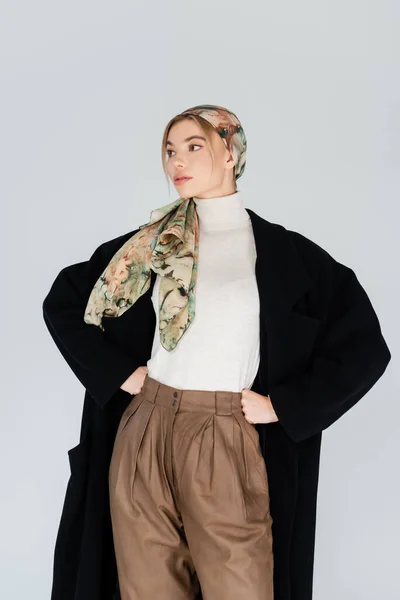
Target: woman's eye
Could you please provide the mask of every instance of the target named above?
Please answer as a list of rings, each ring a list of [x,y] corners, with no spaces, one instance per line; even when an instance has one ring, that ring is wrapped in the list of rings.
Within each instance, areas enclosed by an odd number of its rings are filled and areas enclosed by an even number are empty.
[[[166,153],[169,158],[172,155],[169,153],[175,152],[172,150],[168,149],[167,148]],[[202,148],[202,146],[201,145],[193,144],[189,146],[189,148],[198,147],[198,148]]]

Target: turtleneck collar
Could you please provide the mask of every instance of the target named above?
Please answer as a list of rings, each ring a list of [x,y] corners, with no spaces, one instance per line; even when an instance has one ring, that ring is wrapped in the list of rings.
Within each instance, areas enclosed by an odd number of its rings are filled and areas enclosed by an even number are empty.
[[[249,221],[250,217],[243,204],[243,197],[239,189],[236,193],[224,196],[202,199],[198,198],[194,196],[193,199],[195,203],[199,222],[199,228],[205,231],[233,229],[243,227]]]

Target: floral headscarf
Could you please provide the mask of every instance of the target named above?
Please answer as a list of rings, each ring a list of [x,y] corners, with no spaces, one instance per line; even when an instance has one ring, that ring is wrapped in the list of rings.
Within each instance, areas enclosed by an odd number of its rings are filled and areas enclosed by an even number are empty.
[[[149,222],[140,226],[139,230],[117,251],[93,287],[84,314],[84,322],[103,328],[102,317],[119,317],[135,303],[150,287],[152,270],[161,276],[159,295],[159,331],[161,344],[168,352],[174,349],[194,318],[195,314],[195,300],[199,247],[199,231],[196,205],[193,198],[180,198],[162,207],[151,211]],[[182,114],[192,114],[200,116],[209,122],[218,133],[230,151],[235,162],[235,178],[238,179],[245,171],[247,141],[242,127],[235,114],[222,107],[214,105],[200,105],[186,110]]]

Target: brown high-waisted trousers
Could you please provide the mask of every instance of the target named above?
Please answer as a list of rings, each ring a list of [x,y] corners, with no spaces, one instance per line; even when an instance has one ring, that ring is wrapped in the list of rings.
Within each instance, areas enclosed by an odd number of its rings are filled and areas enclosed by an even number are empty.
[[[141,392],[134,397],[122,415],[114,445],[109,474],[110,507],[121,600],[191,600],[196,598],[200,585],[203,600],[273,600],[272,520],[269,509],[269,493],[267,473],[256,428],[246,420],[242,411],[241,392],[184,390],[166,385],[146,375]]]

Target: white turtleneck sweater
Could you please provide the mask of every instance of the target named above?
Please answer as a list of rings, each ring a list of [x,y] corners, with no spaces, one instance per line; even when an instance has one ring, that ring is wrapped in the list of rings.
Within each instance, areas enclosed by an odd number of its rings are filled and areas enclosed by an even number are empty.
[[[243,194],[239,191],[227,196],[202,199],[194,197],[199,221],[199,253],[198,272],[195,293],[195,317],[173,351],[169,352],[160,345],[158,303],[160,276],[156,277],[152,293],[152,301],[157,319],[151,357],[147,363],[148,375],[165,384],[182,389],[241,391],[252,386],[259,366],[259,298],[255,272],[256,249],[250,217],[243,205]]]

